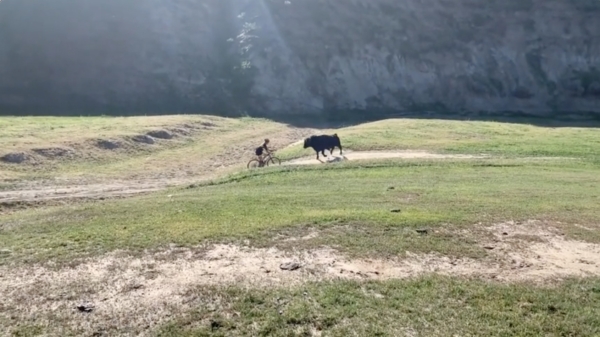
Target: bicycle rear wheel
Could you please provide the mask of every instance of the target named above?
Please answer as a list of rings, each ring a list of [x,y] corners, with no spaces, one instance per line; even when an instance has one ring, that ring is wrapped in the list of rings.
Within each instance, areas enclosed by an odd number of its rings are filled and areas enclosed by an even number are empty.
[[[247,167],[249,169],[256,168],[260,167],[260,161],[259,163],[258,159],[253,159],[248,162]]]
[[[279,158],[275,157],[271,157],[269,161],[267,161],[267,165],[281,165],[281,160]]]

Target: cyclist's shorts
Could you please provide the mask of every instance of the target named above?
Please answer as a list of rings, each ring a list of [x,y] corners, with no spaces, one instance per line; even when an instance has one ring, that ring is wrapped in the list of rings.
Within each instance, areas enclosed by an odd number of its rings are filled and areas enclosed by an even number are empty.
[[[258,147],[257,149],[256,147],[255,154],[258,156],[262,155],[263,151],[263,148],[262,147]]]

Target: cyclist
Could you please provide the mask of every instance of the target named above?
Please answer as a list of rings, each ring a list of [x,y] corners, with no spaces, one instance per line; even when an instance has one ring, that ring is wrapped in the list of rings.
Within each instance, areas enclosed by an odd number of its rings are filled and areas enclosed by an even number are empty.
[[[262,166],[264,165],[263,159],[264,157],[264,151],[266,151],[269,155],[271,152],[268,147],[268,145],[270,142],[270,140],[269,139],[265,139],[263,144],[255,149],[255,153],[258,158],[261,167]]]

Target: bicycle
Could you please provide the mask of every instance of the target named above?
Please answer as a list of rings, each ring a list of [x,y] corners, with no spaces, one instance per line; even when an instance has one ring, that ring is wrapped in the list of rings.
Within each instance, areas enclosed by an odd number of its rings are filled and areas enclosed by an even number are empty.
[[[264,157],[262,163],[256,158],[253,159],[248,162],[247,167],[248,169],[260,167],[269,166],[269,164],[276,165],[281,165],[281,160],[273,155],[273,151]]]

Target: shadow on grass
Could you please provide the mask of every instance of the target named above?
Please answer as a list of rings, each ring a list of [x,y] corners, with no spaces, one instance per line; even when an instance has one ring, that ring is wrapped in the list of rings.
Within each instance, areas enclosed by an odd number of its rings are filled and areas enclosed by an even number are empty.
[[[260,111],[254,112],[237,113],[227,110],[211,110],[173,107],[169,108],[133,110],[96,108],[69,110],[62,109],[58,111],[37,109],[19,110],[4,110],[0,112],[0,116],[54,116],[58,117],[79,116],[147,116],[183,114],[187,115],[206,114],[208,110],[211,115],[233,118],[250,117],[271,119],[276,122],[287,124],[294,127],[324,129],[349,127],[365,123],[394,118],[427,120],[468,121],[495,122],[514,124],[522,124],[553,128],[567,127],[596,128],[600,127],[600,112],[575,113],[567,111],[543,111],[536,113],[527,113],[519,111],[479,112],[459,112],[447,110],[430,111],[426,110],[403,111],[389,110],[321,110],[309,109],[305,112],[299,113],[283,113],[277,114]]]

